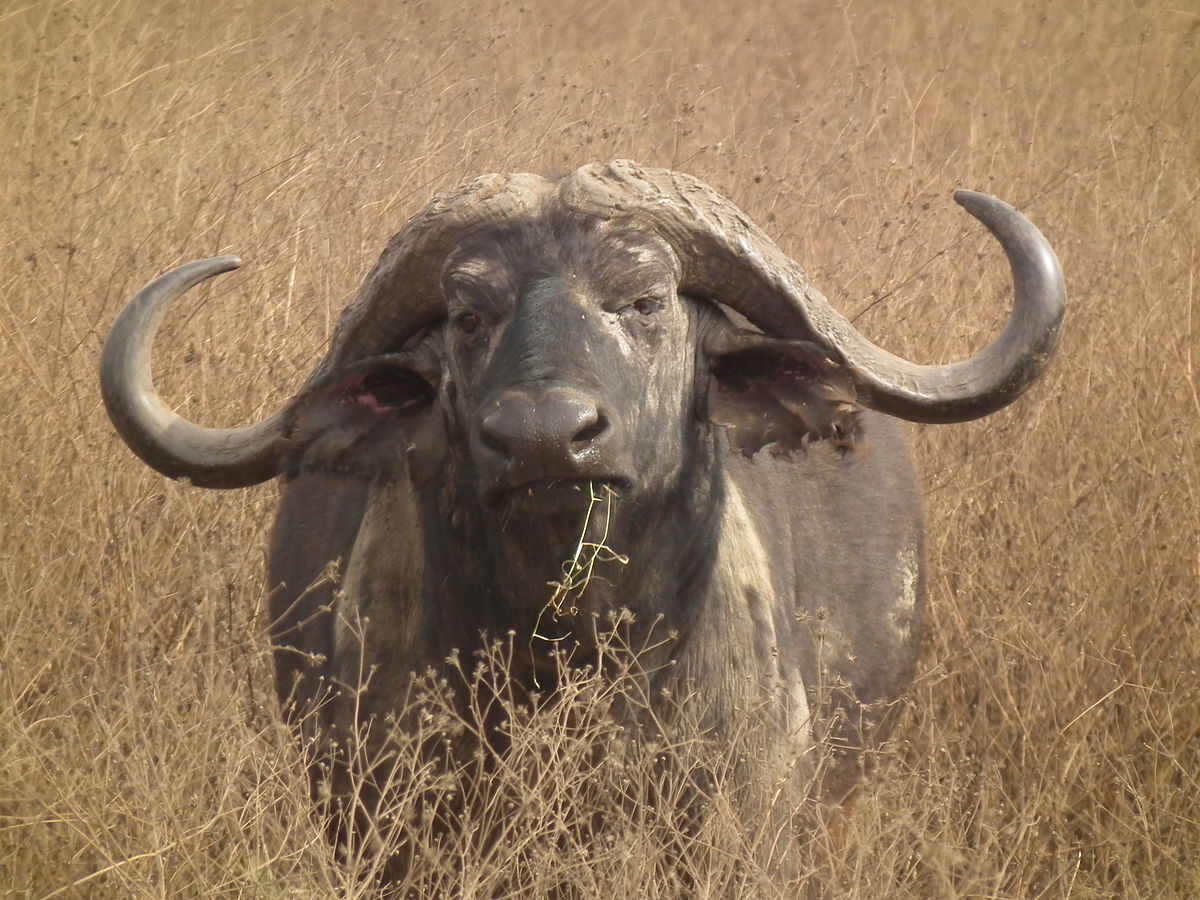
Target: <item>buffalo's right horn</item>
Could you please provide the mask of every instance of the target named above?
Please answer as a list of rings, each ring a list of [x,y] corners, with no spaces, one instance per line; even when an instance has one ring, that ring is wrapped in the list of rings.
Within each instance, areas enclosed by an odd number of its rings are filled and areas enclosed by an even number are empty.
[[[105,341],[101,358],[101,388],[106,409],[118,433],[139,457],[157,471],[171,478],[186,478],[195,485],[211,488],[237,488],[257,484],[275,477],[282,457],[281,442],[282,412],[278,412],[256,425],[231,429],[204,428],[181,417],[163,403],[153,385],[150,366],[152,341],[167,309],[190,288],[208,278],[237,268],[242,261],[231,256],[194,261],[161,275],[132,298],[119,315]]]

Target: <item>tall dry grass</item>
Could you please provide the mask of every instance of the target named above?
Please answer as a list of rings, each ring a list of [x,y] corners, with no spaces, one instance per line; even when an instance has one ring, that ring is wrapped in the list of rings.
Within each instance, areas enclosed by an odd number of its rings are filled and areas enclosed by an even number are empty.
[[[319,355],[334,317],[393,230],[433,192],[484,170],[560,170],[617,156],[687,170],[736,199],[868,333],[898,352],[932,362],[978,349],[1004,318],[1008,275],[995,247],[948,199],[954,186],[987,190],[1022,206],[1058,247],[1072,298],[1067,334],[1051,374],[1018,406],[973,425],[914,430],[929,497],[931,630],[904,722],[850,818],[829,890],[847,898],[1188,898],[1200,895],[1200,550],[1197,264],[1200,252],[1200,9],[1189,2],[896,2],[727,4],[596,2],[253,4],[18,2],[0,10],[3,242],[0,623],[0,894],[19,898],[369,895],[371,889],[333,862],[309,807],[299,754],[276,720],[262,620],[261,554],[274,488],[214,494],[163,481],[130,457],[105,422],[94,377],[100,339],[124,299],[158,271],[189,258],[237,251],[248,263],[172,318],[158,343],[160,385],[184,413],[214,425],[245,422],[281,402]],[[550,855],[555,885],[523,883],[526,897],[574,880],[581,896],[719,895],[724,888],[664,883],[646,840],[626,865]],[[466,895],[480,864],[465,854],[442,865]]]

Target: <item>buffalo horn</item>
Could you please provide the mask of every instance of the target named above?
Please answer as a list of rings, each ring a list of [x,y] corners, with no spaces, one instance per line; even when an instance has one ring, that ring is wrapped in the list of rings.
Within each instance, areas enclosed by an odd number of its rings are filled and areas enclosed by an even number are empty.
[[[106,409],[118,433],[141,459],[160,473],[172,478],[184,478],[201,487],[234,488],[257,484],[274,477],[279,470],[282,414],[278,412],[256,425],[231,429],[203,428],[183,418],[163,404],[154,387],[150,369],[152,341],[167,309],[190,288],[209,277],[235,269],[242,263],[237,257],[221,257],[192,262],[167,272],[136,294],[117,318],[104,344],[101,360],[101,388]]]
[[[693,177],[666,170],[646,169],[624,160],[581,168],[563,185],[568,204],[608,217],[627,213],[654,226],[678,252],[683,273],[679,289],[725,303],[768,333],[817,342],[847,368],[864,403],[883,412],[916,422],[945,423],[965,421],[995,412],[1020,396],[1044,370],[1059,340],[1065,312],[1066,293],[1061,268],[1053,250],[1037,228],[1011,206],[983,194],[958,190],[954,199],[991,231],[1007,254],[1014,279],[1014,310],[1001,334],[975,356],[949,365],[919,365],[896,356],[871,343],[811,285],[801,268],[785,254],[733,204]]]

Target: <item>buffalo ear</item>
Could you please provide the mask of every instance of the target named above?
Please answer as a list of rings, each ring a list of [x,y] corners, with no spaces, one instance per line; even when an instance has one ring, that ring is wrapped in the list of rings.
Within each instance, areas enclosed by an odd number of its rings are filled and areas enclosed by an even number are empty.
[[[826,440],[843,450],[857,449],[861,440],[860,407],[854,386],[846,371],[815,345],[804,341],[781,339],[730,327],[724,330],[707,352],[711,379],[707,396],[707,420],[726,429],[730,445],[749,457],[768,444],[775,455],[804,449],[811,442]]]
[[[306,472],[320,472],[370,480],[394,481],[405,475],[417,483],[424,483],[437,472],[446,452],[445,422],[437,400],[440,370],[431,354],[418,350],[370,358],[341,368],[292,400],[283,429],[287,447],[282,474],[290,478]]]

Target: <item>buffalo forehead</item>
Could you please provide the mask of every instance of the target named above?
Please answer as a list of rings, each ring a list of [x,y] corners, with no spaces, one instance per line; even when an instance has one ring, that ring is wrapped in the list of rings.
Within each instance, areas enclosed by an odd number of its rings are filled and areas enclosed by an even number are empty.
[[[531,284],[547,278],[566,275],[579,280],[582,287],[604,298],[617,298],[643,290],[650,283],[673,286],[678,278],[679,263],[671,247],[661,237],[631,221],[609,222],[588,217],[548,215],[486,228],[465,236],[449,253],[443,266],[442,283],[449,298],[462,289],[486,295],[485,299],[512,298]]]

